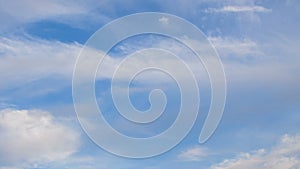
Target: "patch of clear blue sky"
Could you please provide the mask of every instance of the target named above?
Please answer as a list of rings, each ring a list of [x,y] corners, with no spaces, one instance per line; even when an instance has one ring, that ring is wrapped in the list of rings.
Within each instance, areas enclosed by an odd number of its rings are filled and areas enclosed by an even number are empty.
[[[76,42],[81,43],[79,44],[84,44],[94,31],[95,30],[87,30],[82,28],[74,27],[71,26],[65,23],[58,22],[49,20],[44,20],[38,22],[29,24],[26,29],[26,32],[32,36],[39,37],[43,39],[50,40],[56,40],[67,43]]]

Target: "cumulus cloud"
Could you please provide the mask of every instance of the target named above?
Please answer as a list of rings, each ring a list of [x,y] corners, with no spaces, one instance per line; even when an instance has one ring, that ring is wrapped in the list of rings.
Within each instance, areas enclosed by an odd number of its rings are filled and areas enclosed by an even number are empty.
[[[236,157],[232,159],[227,159],[222,162],[211,167],[211,169],[254,169],[260,168],[277,169],[298,169],[300,165],[300,156],[299,158],[300,150],[300,135],[290,136],[292,135],[284,135],[278,144],[270,150],[262,149],[254,151],[247,153],[242,153]]]
[[[209,152],[208,151],[206,148],[196,147],[192,148],[191,148],[181,152],[178,156],[178,159],[182,161],[198,161],[207,156]]]
[[[5,109],[0,111],[0,161],[1,164],[6,164],[7,167],[24,166],[36,166],[41,163],[45,164],[45,163],[63,160],[67,158],[78,150],[80,144],[79,137],[79,133],[55,119],[49,112],[38,110],[27,110]]]

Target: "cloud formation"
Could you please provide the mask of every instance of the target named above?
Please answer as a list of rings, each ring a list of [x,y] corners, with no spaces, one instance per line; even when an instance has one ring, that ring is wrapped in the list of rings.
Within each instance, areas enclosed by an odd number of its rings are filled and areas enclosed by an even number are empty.
[[[9,166],[7,167],[24,166],[36,166],[41,163],[45,164],[45,163],[63,160],[67,158],[78,150],[80,144],[79,137],[79,133],[71,128],[55,119],[49,112],[38,110],[27,110],[5,109],[0,111],[0,150],[0,163]]]
[[[0,72],[6,72],[0,74],[0,79],[7,79],[0,84],[1,88],[12,85],[21,85],[37,79],[53,75],[59,76],[61,75],[71,80],[71,77],[75,60],[82,46],[76,43],[70,44],[54,41],[49,41],[37,39],[17,38],[10,38],[0,37]]]
[[[234,13],[243,12],[260,12],[264,13],[266,12],[270,12],[273,10],[264,7],[262,6],[224,6],[221,8],[210,8],[205,10],[205,12],[210,13],[215,12],[219,12],[223,13],[228,12]]]
[[[66,1],[64,2],[57,0],[48,0],[42,1],[26,0],[22,1],[12,0],[10,1],[0,0],[0,19],[2,23],[0,27],[0,30],[4,31],[9,30],[23,24],[31,23],[46,19],[55,20],[63,22],[68,20],[68,17],[72,16],[87,15],[90,9],[84,4],[77,1],[71,3]]]
[[[202,159],[208,155],[208,150],[206,148],[196,147],[195,148],[191,148],[181,152],[178,156],[178,159],[182,161],[198,161]]]
[[[263,57],[263,53],[256,42],[250,39],[238,39],[227,37],[208,37],[208,38],[216,48],[221,57],[225,59],[230,59],[235,58],[241,60],[245,60],[245,57],[250,56],[254,59],[259,60],[259,56]]]
[[[300,135],[290,136],[292,135],[284,135],[281,139],[278,145],[277,145],[270,150],[262,149],[247,153],[242,153],[236,157],[232,159],[227,159],[220,163],[211,167],[211,169],[254,169],[260,168],[277,169],[298,169],[300,165],[300,156],[299,158],[300,150]]]

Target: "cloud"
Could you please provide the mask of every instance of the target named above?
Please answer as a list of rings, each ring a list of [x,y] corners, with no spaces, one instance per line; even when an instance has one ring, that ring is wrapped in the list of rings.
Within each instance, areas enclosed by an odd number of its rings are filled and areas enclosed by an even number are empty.
[[[210,13],[219,12],[224,13],[229,12],[233,13],[244,12],[255,12],[264,13],[273,11],[270,9],[268,9],[262,6],[225,6],[221,8],[210,8],[205,10],[205,12]]]
[[[94,4],[92,0],[86,2],[74,1],[65,1],[63,2],[59,0],[47,0],[43,1],[25,0],[24,1],[12,0],[10,1],[0,0],[0,19],[2,23],[0,27],[0,30],[9,32],[13,28],[17,28],[18,26],[36,22],[43,20],[53,20],[70,24],[76,24],[73,22],[77,22],[81,21],[83,16],[86,16],[85,20],[87,20],[86,18],[93,19],[95,18],[91,16],[91,11],[93,8],[93,4]]]
[[[67,158],[78,150],[80,142],[78,133],[53,117],[49,112],[38,110],[27,110],[5,109],[0,111],[0,138],[1,136],[0,145],[0,163],[5,164],[9,167],[22,166],[35,166],[41,163],[45,164],[46,163],[53,162],[66,159]]]
[[[243,60],[250,56],[253,59],[259,60],[260,58],[258,57],[263,57],[263,53],[258,44],[254,41],[250,39],[237,39],[229,37],[222,37],[218,36],[220,37],[208,37],[208,38],[216,48],[218,52],[223,59],[233,59]]]
[[[1,74],[0,75],[0,79],[6,79],[0,84],[0,88],[4,89],[14,87],[20,87],[24,85],[29,84],[32,82],[55,76],[56,80],[60,78],[64,80],[71,81],[76,59],[80,52],[83,46],[77,43],[64,43],[57,41],[50,41],[33,38],[16,38],[0,37],[0,72],[6,72]],[[105,79],[110,78],[123,59],[116,57],[106,56],[103,61],[97,75],[99,79]],[[104,52],[88,48],[87,51],[89,56],[97,56],[95,57],[91,57],[91,61],[85,58],[86,62],[91,64],[98,63],[100,55]],[[132,65],[147,65],[149,59],[142,58],[140,59],[134,59]],[[136,45],[132,45],[128,46],[124,46],[124,50],[128,50],[129,53],[139,49],[129,49]],[[163,59],[162,57],[161,61],[166,62],[169,67],[172,66],[173,61],[169,59]],[[169,42],[161,46],[176,47],[176,45],[168,46],[173,42]],[[178,46],[173,50],[182,50]],[[60,86],[58,82],[56,86]],[[87,72],[80,72],[84,74]]]
[[[232,159],[227,159],[222,162],[211,167],[211,169],[241,169],[239,168],[248,169],[255,169],[259,168],[278,169],[286,168],[294,169],[298,169],[300,165],[300,156],[299,158],[300,150],[300,135],[290,136],[292,135],[284,135],[278,144],[270,150],[261,149],[247,153],[242,153],[236,157]]]
[[[208,155],[209,152],[208,151],[206,148],[198,147],[194,147],[196,148],[191,148],[187,150],[183,151],[178,155],[178,159],[182,161],[199,161]]]
[[[61,76],[65,78],[71,79],[72,75],[73,67],[77,56],[82,46],[76,43],[68,44],[55,41],[49,41],[37,39],[27,38],[10,38],[0,37],[0,72],[5,72],[0,74],[1,83],[0,87],[3,88],[11,86],[21,86],[29,82],[52,75]]]
[[[5,73],[0,73],[0,79],[6,79],[1,82],[0,87],[3,89],[10,87],[22,86],[31,82],[53,76],[69,81],[71,80],[76,59],[80,51],[83,46],[76,43],[64,43],[56,41],[50,41],[33,38],[16,38],[0,37],[0,71]],[[250,39],[238,39],[227,37],[209,37],[209,39],[216,48],[221,57],[225,67],[226,74],[235,76],[230,80],[239,80],[244,81],[246,77],[251,81],[256,78],[260,78],[262,75],[264,80],[266,76],[274,80],[278,80],[278,74],[288,80],[296,79],[285,75],[293,76],[290,72],[295,68],[293,63],[288,62],[280,63],[276,60],[279,56],[275,53],[266,55],[263,48],[257,42]],[[127,55],[135,51],[145,48],[158,48],[167,50],[179,55],[188,66],[195,72],[196,77],[200,79],[206,76],[205,71],[200,61],[194,58],[192,52],[182,45],[173,40],[163,39],[150,39],[146,38],[138,43],[133,41],[129,43],[121,44],[119,53]],[[99,79],[103,79],[111,77],[118,65],[123,60],[119,57],[106,56],[97,75]],[[131,65],[147,65],[151,60],[142,58],[140,59],[135,59]],[[173,62],[172,59],[164,59],[163,57],[158,59],[170,67],[172,67]],[[151,81],[156,74],[150,74],[146,77],[142,77],[140,81]],[[197,42],[189,42],[200,46],[204,44]],[[100,54],[98,51],[89,50],[89,52]],[[88,63],[94,63],[94,59]],[[241,62],[231,62],[237,60]],[[163,81],[154,81],[157,82],[165,82]]]
[[[159,17],[159,22],[163,24],[168,24],[169,22],[169,18],[165,17],[161,17],[160,19]]]
[[[49,0],[37,2],[32,0],[26,0],[21,2],[14,0],[8,2],[1,0],[0,3],[2,4],[1,7],[1,11],[19,20],[34,20],[40,18],[51,17],[63,15],[78,14],[85,12],[86,12],[83,6],[78,5],[78,3],[71,3],[63,2],[56,0],[49,1],[51,0]]]
[[[0,73],[0,79],[5,79],[0,83],[1,93],[5,93],[1,97],[2,101],[9,103],[10,98],[39,96],[56,91],[67,85],[71,85],[72,75],[76,59],[80,51],[83,46],[76,43],[64,43],[56,41],[50,41],[33,38],[0,37],[0,71],[5,73]],[[293,73],[293,70],[298,70],[299,67],[296,62],[278,62],[277,58],[280,57],[277,53],[265,54],[262,46],[257,42],[250,39],[238,39],[227,37],[209,37],[209,39],[215,46],[222,59],[225,69],[226,77],[232,85],[244,85],[253,86],[253,81],[255,86],[260,85],[272,84],[272,86],[285,85],[292,87],[299,78]],[[138,50],[146,48],[156,48],[165,49],[179,55],[194,73],[197,79],[201,79],[201,83],[207,85],[208,81],[206,72],[200,60],[194,58],[191,51],[173,40],[164,39],[146,38],[139,41],[130,41],[130,43],[121,44],[119,53],[127,55]],[[96,76],[99,80],[110,79],[115,70],[121,62],[123,58],[111,56],[106,56]],[[142,74],[135,79],[139,83],[146,87],[145,84],[159,84],[162,86],[173,81],[162,74],[158,77],[155,71],[149,72]],[[175,70],[174,73],[180,73],[180,69],[174,67],[174,59],[164,59],[164,57],[159,57],[160,62]],[[139,59],[134,59],[130,65],[146,65],[152,60],[141,58]],[[47,79],[56,85],[47,86],[29,87],[34,83],[45,81]],[[90,50],[89,52],[95,53],[99,54],[99,51]],[[8,95],[4,92],[14,88]],[[87,63],[96,64],[95,60],[92,60]],[[201,43],[192,41],[197,45],[201,46]],[[124,79],[128,78],[124,72]],[[23,90],[14,90],[19,88]],[[133,68],[127,66],[128,69]]]

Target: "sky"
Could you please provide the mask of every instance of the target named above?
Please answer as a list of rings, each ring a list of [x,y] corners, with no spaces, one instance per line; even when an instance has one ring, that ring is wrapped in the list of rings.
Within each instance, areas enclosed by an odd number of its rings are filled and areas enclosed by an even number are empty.
[[[300,22],[299,0],[178,0],[169,1],[149,0],[145,1],[131,0],[103,0],[71,1],[49,0],[38,1],[28,0],[19,1],[15,0],[8,1],[0,0],[0,164],[0,169],[62,169],[66,168],[79,169],[160,169],[168,168],[181,169],[236,169],[240,168],[249,169],[265,168],[270,169],[300,169],[300,89],[300,56]],[[210,105],[211,93],[209,79],[204,67],[200,62],[192,59],[193,53],[181,43],[168,37],[152,34],[139,35],[125,39],[112,48],[109,52],[102,69],[98,70],[95,82],[95,91],[97,102],[108,123],[120,132],[128,136],[145,138],[159,134],[172,125],[178,113],[180,100],[180,92],[176,83],[171,77],[159,72],[147,72],[137,75],[130,85],[130,98],[133,104],[138,110],[145,111],[151,106],[148,100],[149,92],[157,88],[164,90],[168,101],[164,115],[154,123],[143,125],[132,124],[119,115],[112,99],[110,87],[112,82],[110,77],[116,65],[128,55],[145,48],[161,48],[182,56],[193,72],[199,84],[200,102],[199,114],[192,129],[180,143],[169,151],[155,157],[140,159],[131,159],[114,155],[104,150],[92,141],[81,127],[74,108],[72,94],[72,78],[76,60],[88,39],[99,29],[110,22],[123,16],[141,12],[160,12],[175,15],[189,21],[201,30],[216,50],[223,64],[227,87],[226,103],[222,119],[213,135],[203,144],[198,144],[198,138]],[[132,65],[143,65],[150,61],[146,59],[137,59]],[[161,62],[173,63],[172,60],[162,60]]]

